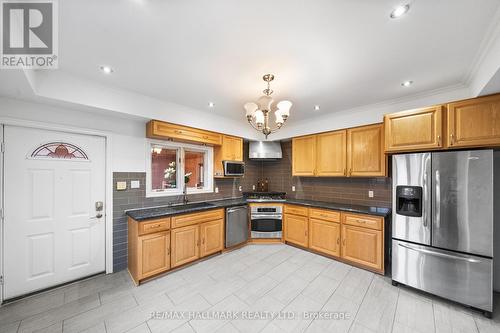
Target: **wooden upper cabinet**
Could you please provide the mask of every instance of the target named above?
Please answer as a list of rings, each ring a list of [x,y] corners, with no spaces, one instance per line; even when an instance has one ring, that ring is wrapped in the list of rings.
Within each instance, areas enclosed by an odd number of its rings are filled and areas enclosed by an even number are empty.
[[[360,176],[364,177],[377,176],[386,176],[386,157],[384,151],[384,139],[383,124],[373,125],[347,129],[347,176]]]
[[[223,135],[222,146],[222,160],[235,161],[243,161],[243,140],[242,138],[225,135]]]
[[[311,135],[309,136],[298,137],[292,139],[292,176],[314,176],[316,168],[316,135]]]
[[[160,273],[170,268],[170,232],[161,232],[139,237],[138,243],[139,265],[139,279],[141,279]]]
[[[289,214],[284,214],[284,231],[285,235],[284,237],[285,241],[304,247],[308,247],[308,217]]]
[[[214,147],[214,175],[217,177],[224,177],[223,161],[243,161],[243,139],[238,137],[223,135],[222,138],[222,145]]]
[[[346,176],[346,130],[330,132],[317,135],[316,149],[316,176]]]
[[[146,135],[148,138],[163,139],[171,139],[179,141],[199,143],[213,145],[222,145],[222,135],[218,133],[203,130],[180,125],[173,124],[156,120],[152,120],[147,123],[146,131]]]
[[[447,105],[447,124],[448,146],[453,148],[458,147],[469,147],[500,146],[500,94],[484,97],[451,103]]]
[[[440,105],[432,107],[406,111],[390,114],[384,116],[385,136],[385,152],[411,151],[437,149],[443,147],[443,128],[442,124],[443,114],[443,106]]]
[[[222,220],[217,220],[200,224],[200,236],[201,240],[200,251],[200,258],[220,251],[224,248],[223,238],[224,234],[224,220],[220,219]]]

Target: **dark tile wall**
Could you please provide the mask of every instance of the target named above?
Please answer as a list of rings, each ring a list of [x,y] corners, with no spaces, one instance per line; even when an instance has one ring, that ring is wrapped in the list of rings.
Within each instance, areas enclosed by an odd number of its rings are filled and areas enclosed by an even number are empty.
[[[270,190],[287,192],[287,196],[291,198],[315,200],[322,201],[355,204],[367,206],[373,205],[383,207],[391,207],[391,178],[342,178],[292,177],[291,155],[292,149],[291,141],[282,142],[283,159],[277,161],[269,162],[267,161],[263,163],[263,176],[268,178],[270,183]],[[374,198],[368,198],[368,190],[374,190]],[[296,192],[291,191],[293,184],[296,188]]]
[[[176,196],[149,198],[145,198],[145,180],[146,176],[145,172],[114,172],[113,175],[113,248],[113,261],[114,271],[118,271],[127,267],[127,217],[124,210],[139,208],[159,206],[182,201],[182,196]],[[219,188],[219,193],[213,193],[190,195],[188,197],[190,201],[204,201],[228,198],[241,197],[243,193],[239,191],[239,186],[242,186],[242,191],[252,191],[252,185],[257,184],[257,179],[262,176],[262,163],[253,161],[246,159],[246,171],[245,176],[241,178],[223,179],[215,179],[215,186]],[[121,191],[116,191],[116,183],[119,181],[127,181],[127,190]],[[140,180],[140,188],[136,189],[130,189],[130,180]],[[248,157],[248,144],[244,144],[244,155]]]
[[[241,184],[243,191],[250,191],[259,178],[268,178],[270,183],[269,190],[274,191],[280,191],[287,192],[287,196],[293,198],[364,205],[368,206],[373,205],[384,207],[391,207],[391,178],[329,178],[291,177],[291,142],[282,142],[283,158],[279,161],[272,161],[260,162],[248,160],[248,144],[244,144],[244,152],[246,167],[245,177],[232,179],[215,179],[215,186],[219,188],[219,193],[200,194],[188,196],[190,201],[202,201],[238,197],[243,194],[237,190]],[[124,211],[130,209],[165,205],[172,202],[181,202],[182,196],[152,198],[145,198],[145,173],[114,172],[113,177],[114,184],[113,203],[114,216],[113,220],[114,232],[113,238],[114,270],[118,271],[127,267],[127,218]],[[127,181],[127,191],[116,191],[116,181]],[[140,189],[130,189],[130,180],[140,180]],[[374,198],[368,198],[368,190],[374,190]],[[291,185],[296,185],[296,192],[291,191]]]

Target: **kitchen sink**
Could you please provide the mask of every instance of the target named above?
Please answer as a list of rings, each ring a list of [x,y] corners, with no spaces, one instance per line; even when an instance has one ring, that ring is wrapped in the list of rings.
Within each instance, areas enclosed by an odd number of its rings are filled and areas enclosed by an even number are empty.
[[[183,210],[196,209],[211,208],[215,208],[216,206],[210,203],[203,202],[203,203],[182,204],[180,205],[171,206],[170,209],[175,210]]]

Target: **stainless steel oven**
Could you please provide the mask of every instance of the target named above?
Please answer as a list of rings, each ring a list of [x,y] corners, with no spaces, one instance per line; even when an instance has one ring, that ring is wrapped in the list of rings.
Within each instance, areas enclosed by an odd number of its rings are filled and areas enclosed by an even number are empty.
[[[243,176],[245,171],[245,166],[244,162],[234,161],[223,161],[224,172],[224,176],[234,176],[236,177]]]
[[[282,238],[282,219],[282,205],[256,205],[251,207],[251,238]]]

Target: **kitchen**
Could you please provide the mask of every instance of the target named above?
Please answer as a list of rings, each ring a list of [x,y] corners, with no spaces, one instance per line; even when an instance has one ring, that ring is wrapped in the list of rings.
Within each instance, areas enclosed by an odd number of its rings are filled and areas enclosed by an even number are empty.
[[[2,144],[0,332],[308,332],[448,332],[494,332],[500,330],[500,154],[500,32],[498,2],[486,0],[481,8],[465,0],[435,4],[426,1],[366,3],[320,2],[310,6],[311,17],[302,17],[290,33],[304,44],[300,51],[283,31],[285,22],[268,22],[271,33],[263,45],[282,45],[287,54],[241,52],[263,32],[245,24],[257,6],[246,2],[241,8],[224,0],[209,4],[174,4],[143,0],[68,2],[47,1],[58,14],[53,27],[55,51],[59,42],[58,68],[22,68],[0,70],[0,119]],[[304,7],[281,2],[264,5],[275,15],[284,7],[297,19]],[[344,23],[355,39],[336,36],[340,49],[325,43]],[[149,58],[154,70],[122,53],[126,46]],[[86,50],[72,42],[74,32],[92,47]],[[154,52],[143,51],[142,41],[168,40],[150,47]],[[135,24],[127,28],[116,18],[122,17]],[[380,49],[390,36],[399,42]],[[448,51],[448,57],[430,57],[437,52]],[[4,14],[13,2],[1,1]],[[438,21],[443,27],[439,31],[428,28]],[[105,12],[115,10],[117,17],[107,18]],[[468,14],[470,21],[452,18]],[[357,37],[365,46],[352,44]]]

